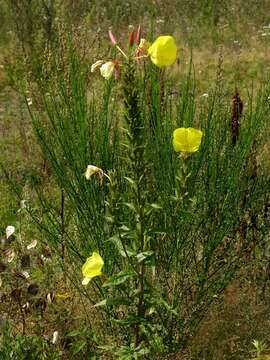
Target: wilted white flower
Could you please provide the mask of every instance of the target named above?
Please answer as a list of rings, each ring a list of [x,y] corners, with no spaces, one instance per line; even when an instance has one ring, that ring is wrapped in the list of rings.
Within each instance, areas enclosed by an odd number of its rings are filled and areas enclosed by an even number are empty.
[[[48,293],[46,297],[48,305],[49,304],[51,304],[52,303],[54,298],[54,294],[52,293]]]
[[[28,272],[27,271],[23,271],[19,273],[20,277],[25,278],[23,279],[28,279],[30,276]]]
[[[115,66],[114,62],[110,61],[105,63],[100,67],[100,72],[103,77],[107,80],[112,76]]]
[[[40,256],[41,260],[45,262],[49,262],[51,260],[47,257],[45,257],[42,253]]]
[[[100,60],[96,61],[93,65],[92,63],[91,70],[92,73],[104,63],[104,61],[103,60]]]
[[[26,99],[28,106],[31,106],[32,104],[32,99],[30,98],[26,98]]]
[[[11,249],[7,249],[4,251],[4,255],[8,263],[12,262],[14,260],[15,256],[15,252]]]
[[[87,180],[89,180],[91,176],[97,173],[103,173],[102,169],[99,168],[99,167],[92,165],[88,165],[86,170],[85,172],[85,176]]]
[[[33,240],[27,247],[27,250],[29,250],[35,247],[36,247],[37,243],[37,240]]]
[[[8,239],[15,231],[15,227],[10,225],[11,226],[7,226],[6,231],[6,238]]]
[[[26,200],[21,200],[20,203],[20,207],[21,209],[25,209],[27,207],[26,204]]]
[[[29,302],[25,302],[27,303],[23,304],[22,308],[25,310],[27,310],[31,307],[30,306]]]
[[[52,344],[56,344],[56,343],[58,339],[58,335],[59,335],[58,331],[54,331],[53,335]]]

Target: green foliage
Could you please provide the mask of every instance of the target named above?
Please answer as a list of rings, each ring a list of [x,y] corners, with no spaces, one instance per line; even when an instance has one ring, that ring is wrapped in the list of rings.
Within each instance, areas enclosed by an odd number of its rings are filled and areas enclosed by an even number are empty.
[[[36,336],[28,336],[20,334],[13,335],[10,323],[6,322],[1,328],[0,337],[0,355],[1,359],[6,360],[14,359],[15,360],[56,360],[60,359],[60,355],[55,348],[50,342],[43,338]]]
[[[251,99],[241,120],[240,131],[236,144],[232,142],[230,131],[231,109],[218,82],[210,92],[209,99],[196,103],[195,82],[191,72],[187,74],[186,82],[181,84],[180,89],[166,82],[164,73],[146,63],[144,72],[131,63],[124,63],[121,84],[109,79],[102,87],[102,96],[97,99],[95,89],[87,88],[87,68],[70,41],[68,51],[69,65],[62,74],[56,74],[57,82],[47,82],[46,93],[41,93],[45,118],[36,112],[31,114],[37,138],[55,178],[60,194],[65,200],[65,213],[50,203],[42,188],[35,188],[45,211],[42,218],[34,217],[39,225],[47,234],[47,240],[60,256],[64,246],[71,262],[80,269],[83,260],[97,248],[104,259],[106,280],[102,287],[99,279],[92,281],[92,288],[97,290],[90,298],[96,308],[104,311],[108,332],[115,332],[123,346],[119,350],[132,358],[159,353],[172,353],[183,347],[196,329],[211,303],[228,285],[252,249],[252,245],[262,240],[268,229],[259,216],[267,199],[268,176],[262,176],[257,157],[264,140],[262,135],[269,109],[269,84],[266,80],[256,99]],[[171,141],[172,131],[178,126],[200,127],[204,134],[200,150],[191,157],[178,159],[173,152]],[[109,180],[92,177],[88,182],[83,175],[88,164],[95,164],[108,174]],[[124,107],[111,99],[121,93]],[[69,277],[76,283],[76,274],[69,273]],[[259,228],[261,233],[253,236],[254,228]],[[170,91],[175,92],[173,102],[169,95]],[[122,337],[120,329],[124,326],[126,330]],[[69,224],[64,219],[70,217]]]

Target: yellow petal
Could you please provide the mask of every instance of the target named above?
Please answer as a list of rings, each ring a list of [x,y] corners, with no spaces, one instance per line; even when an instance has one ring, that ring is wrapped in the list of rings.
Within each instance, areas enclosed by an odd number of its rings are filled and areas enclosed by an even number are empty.
[[[174,131],[173,136],[173,146],[175,151],[178,152],[183,152],[192,153],[198,151],[199,148],[201,143],[202,135],[203,135],[202,131],[192,128],[179,128]]]
[[[56,298],[61,300],[65,300],[69,298],[70,298],[70,294],[66,293],[62,293],[64,294],[56,294],[55,296]]]
[[[174,39],[172,36],[159,36],[155,41],[149,48],[148,51],[149,57],[150,55],[151,60],[155,65],[159,67],[163,67],[171,65],[175,62],[176,59],[177,49]]]
[[[92,256],[88,257],[86,261],[82,267],[82,273],[84,277],[83,281],[82,282],[83,285],[87,285],[91,279],[97,276],[99,276],[103,273],[101,271],[104,264],[102,257],[97,253],[95,252],[93,252]]]

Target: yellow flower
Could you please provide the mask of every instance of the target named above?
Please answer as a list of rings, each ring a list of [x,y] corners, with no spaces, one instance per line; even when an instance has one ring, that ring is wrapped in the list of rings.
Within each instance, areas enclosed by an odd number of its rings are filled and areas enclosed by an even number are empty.
[[[105,63],[100,67],[100,72],[103,77],[107,80],[111,77],[114,71],[115,66],[114,62],[110,61]]]
[[[171,65],[175,62],[176,58],[177,48],[173,37],[171,36],[159,36],[154,42],[148,49],[148,53],[150,57],[152,62],[157,66],[159,67],[163,67]]]
[[[82,273],[84,277],[82,281],[82,285],[87,285],[92,279],[93,278],[97,276],[99,276],[103,273],[101,271],[104,264],[102,257],[96,252],[93,252],[92,256],[88,257],[86,261],[82,267]]]
[[[173,133],[173,146],[175,151],[178,152],[182,152],[191,153],[196,152],[199,148],[201,143],[202,135],[203,135],[202,131],[192,128],[177,128]]]

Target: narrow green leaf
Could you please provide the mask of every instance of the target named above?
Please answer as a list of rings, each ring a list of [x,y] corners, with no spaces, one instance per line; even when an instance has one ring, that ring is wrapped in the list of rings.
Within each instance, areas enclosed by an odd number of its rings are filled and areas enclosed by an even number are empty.
[[[147,252],[142,252],[136,255],[136,256],[138,263],[140,263],[144,261],[146,259],[152,256],[155,253],[152,251],[145,251]]]
[[[115,275],[111,276],[107,282],[103,284],[103,287],[114,286],[122,284],[128,280],[129,279],[135,276],[137,274],[133,271],[129,270],[125,271],[122,271]]]

